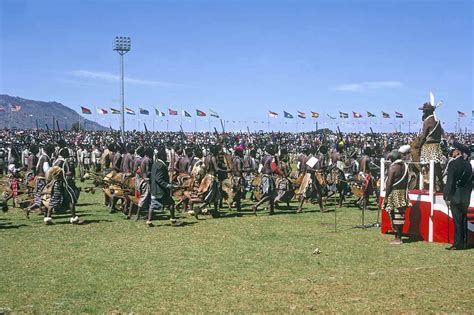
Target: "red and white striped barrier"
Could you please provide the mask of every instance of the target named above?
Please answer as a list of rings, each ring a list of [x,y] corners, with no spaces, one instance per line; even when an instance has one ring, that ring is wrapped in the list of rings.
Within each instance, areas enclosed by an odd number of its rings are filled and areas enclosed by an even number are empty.
[[[410,190],[408,194],[412,207],[406,209],[406,219],[403,231],[405,235],[416,237],[429,242],[453,243],[454,237],[454,225],[451,211],[448,208],[443,198],[443,194],[434,192],[434,162],[430,161],[429,190]],[[474,245],[474,194],[471,193],[471,198],[468,213],[468,244]],[[388,212],[382,209],[382,217],[381,232],[384,234],[392,230],[391,224]],[[385,161],[381,160],[381,185],[380,204],[382,207],[385,194]]]

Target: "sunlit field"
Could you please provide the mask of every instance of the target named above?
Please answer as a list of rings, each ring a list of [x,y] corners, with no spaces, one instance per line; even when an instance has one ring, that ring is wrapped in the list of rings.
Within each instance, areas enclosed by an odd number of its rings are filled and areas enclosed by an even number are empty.
[[[200,312],[347,312],[441,312],[474,313],[474,276],[471,272],[474,256],[472,251],[445,251],[446,244],[426,243],[408,239],[403,246],[388,245],[392,235],[381,235],[378,228],[357,229],[353,227],[361,223],[361,211],[355,206],[334,210],[333,201],[329,202],[330,213],[319,213],[317,205],[305,204],[305,214],[295,214],[296,204],[289,210],[280,210],[272,217],[264,208],[254,217],[247,202],[241,212],[224,210],[221,219],[202,215],[199,220],[181,213],[179,226],[174,227],[165,219],[156,221],[156,226],[148,229],[144,221],[129,221],[120,213],[110,214],[102,204],[102,196],[99,192],[93,195],[82,193],[78,208],[79,214],[86,222],[81,226],[70,225],[68,215],[56,215],[52,226],[44,226],[41,216],[34,212],[29,219],[17,208],[0,215],[1,270],[0,277],[0,312],[44,313],[88,313],[121,312],[125,313],[176,312],[181,313]],[[366,214],[366,223],[377,222],[375,203]]]

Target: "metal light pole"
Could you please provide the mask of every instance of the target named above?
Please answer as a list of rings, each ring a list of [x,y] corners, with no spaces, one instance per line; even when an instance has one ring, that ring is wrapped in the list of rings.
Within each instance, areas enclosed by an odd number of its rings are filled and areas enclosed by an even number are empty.
[[[121,113],[122,117],[121,127],[122,135],[124,135],[125,129],[125,118],[124,95],[124,68],[123,55],[127,53],[127,52],[131,50],[131,42],[130,37],[128,37],[116,36],[114,42],[113,50],[118,52],[120,56],[121,68]]]

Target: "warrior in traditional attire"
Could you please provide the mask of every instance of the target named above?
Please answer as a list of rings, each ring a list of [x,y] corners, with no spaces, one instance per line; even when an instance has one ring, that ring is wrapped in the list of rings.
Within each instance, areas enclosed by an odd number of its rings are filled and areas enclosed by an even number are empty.
[[[190,174],[189,173],[189,169],[191,161],[189,157],[190,150],[186,149],[178,151],[178,157],[175,162],[174,166],[174,170],[176,175],[176,180],[178,184],[178,186],[182,186],[184,179],[185,179],[189,178]]]
[[[276,188],[274,176],[277,166],[275,158],[275,151],[273,145],[270,144],[266,146],[265,153],[261,160],[260,166],[261,182],[262,197],[252,208],[255,216],[259,206],[266,202],[270,203],[269,204],[269,211],[270,215],[274,215],[274,203],[276,195]]]
[[[239,146],[234,149],[234,156],[232,160],[232,179],[233,183],[232,184],[235,195],[234,200],[237,211],[241,211],[241,200],[244,199],[245,191],[245,180],[243,176],[243,147]]]
[[[149,211],[150,207],[151,198],[150,187],[150,183],[151,173],[153,161],[153,148],[147,146],[143,151],[143,156],[140,161],[139,171],[137,175],[136,185],[136,189],[139,193],[138,208],[136,219],[137,221],[140,217],[140,213],[144,210]],[[152,218],[149,212],[147,223],[150,227],[152,224]]]
[[[170,170],[164,161],[166,158],[166,151],[164,147],[159,147],[155,156],[155,160],[153,163],[151,170],[150,184],[151,198],[151,203],[149,208],[147,224],[150,226],[153,218],[153,210],[163,211],[164,207],[169,207],[170,211],[170,220],[172,224],[176,223],[174,205],[174,201],[171,195],[172,184],[171,184],[168,170]]]
[[[278,203],[281,202],[286,203],[288,209],[290,207],[289,203],[294,196],[293,184],[289,179],[291,172],[291,167],[289,161],[289,157],[288,152],[286,148],[281,148],[279,154],[278,163],[279,175],[276,182],[277,195],[275,199],[275,206],[278,207]]]
[[[419,139],[421,144],[420,163],[426,166],[432,159],[435,163],[435,178],[438,184],[439,191],[443,191],[444,185],[442,177],[443,172],[441,165],[445,160],[441,147],[441,138],[444,132],[439,119],[434,115],[435,108],[433,104],[429,103],[425,103],[419,109],[423,111],[422,119],[423,121],[423,125]]]
[[[386,193],[384,201],[383,208],[386,209],[390,216],[392,227],[395,233],[395,239],[390,244],[402,244],[402,232],[405,221],[405,214],[406,208],[411,206],[408,197],[408,185],[409,181],[408,170],[409,170],[408,165],[403,159],[402,153],[397,150],[393,150],[389,155],[391,163],[388,171],[386,183]]]
[[[243,164],[243,174],[245,181],[245,188],[246,192],[251,192],[250,200],[251,199],[252,201],[253,197],[252,182],[258,170],[258,167],[256,161],[256,155],[257,151],[255,149],[251,149],[248,154],[244,157]],[[245,193],[243,197],[245,198]]]
[[[133,159],[134,161],[132,154],[135,151],[133,147],[134,146],[128,145],[126,149],[126,153],[123,156],[121,165],[121,169],[123,173],[127,176],[130,176],[133,172]]]
[[[316,197],[320,208],[320,212],[326,212],[322,200],[324,184],[325,184],[324,172],[327,166],[326,158],[327,150],[328,150],[326,145],[321,145],[319,149],[319,153],[315,150],[308,149],[307,151],[309,155],[304,154],[307,157],[300,160],[300,169],[304,170],[302,183],[299,190],[300,200],[297,212],[301,214],[304,201],[307,199],[311,199]]]
[[[50,198],[47,211],[45,214],[44,220],[45,224],[52,224],[52,213],[55,212],[64,205],[68,205],[71,212],[70,224],[79,224],[83,223],[76,214],[75,207],[79,195],[79,191],[75,185],[72,175],[72,170],[69,169],[69,165],[67,161],[69,157],[69,152],[67,148],[63,147],[59,151],[57,159],[53,163],[52,167],[48,172],[47,178],[49,189]]]
[[[51,166],[51,158],[50,158],[54,151],[54,146],[51,144],[45,144],[41,150],[41,154],[35,167],[35,171],[36,177],[35,177],[34,200],[34,204],[29,208],[27,212],[36,208],[41,208],[42,204],[42,194],[41,196],[42,191],[46,185],[46,175],[49,170]]]
[[[362,190],[362,195],[358,201],[359,205],[364,208],[368,205],[370,196],[374,193],[374,182],[371,169],[373,150],[370,146],[365,146],[364,153],[359,160],[359,181],[361,182]]]

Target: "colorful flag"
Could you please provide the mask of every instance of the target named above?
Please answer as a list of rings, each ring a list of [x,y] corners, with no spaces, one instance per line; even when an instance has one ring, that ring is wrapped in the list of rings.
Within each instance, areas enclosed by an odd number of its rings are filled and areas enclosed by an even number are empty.
[[[344,112],[339,112],[340,116],[340,118],[344,118],[345,119],[349,117],[349,114]]]
[[[206,115],[206,113],[200,110],[196,109],[196,115],[199,117],[205,117]]]
[[[135,111],[129,108],[125,108],[125,112],[128,114],[133,115],[135,115]]]
[[[353,118],[362,118],[362,115],[360,113],[354,112],[353,113]]]
[[[0,107],[0,112],[5,112],[5,108],[4,107]]]
[[[297,111],[299,119],[300,118],[305,119],[306,117],[304,112],[298,111]]]
[[[269,111],[269,117],[274,118],[278,117],[278,113],[271,111]]]
[[[105,109],[101,109],[103,108],[96,107],[97,111],[99,114],[103,114],[104,115],[108,113],[109,112]]]
[[[284,112],[284,118],[293,119],[293,115],[285,111]]]
[[[367,111],[367,117],[369,118],[376,117],[376,115],[372,113]]]
[[[311,111],[311,117],[314,118],[319,118],[320,114],[317,112],[315,112]]]
[[[210,115],[211,117],[220,118],[219,114],[216,112],[212,110],[210,110]]]
[[[192,117],[187,111],[183,110],[182,111],[182,115],[186,117]]]
[[[337,118],[332,116],[328,114],[327,115],[328,117],[334,120]]]
[[[113,108],[110,108],[111,112],[111,114],[121,114],[121,111]]]
[[[83,114],[90,114],[92,113],[90,109],[85,107],[81,106],[81,110]]]
[[[462,118],[460,117],[466,117],[466,113],[459,111],[457,111],[458,115],[458,117]]]
[[[19,105],[11,105],[11,111],[14,112],[19,112],[21,110],[21,106]]]
[[[403,118],[403,114],[399,112],[395,112],[395,118]]]
[[[149,115],[149,111],[145,109],[141,108],[140,107],[139,111],[141,115]]]
[[[387,113],[382,111],[382,117],[385,118],[390,118],[390,115]]]
[[[178,115],[178,111],[170,109],[168,109],[169,113],[169,115],[173,116],[177,116]]]

